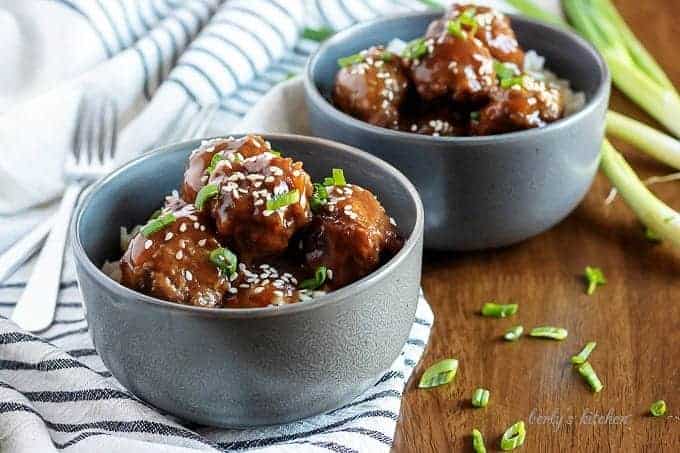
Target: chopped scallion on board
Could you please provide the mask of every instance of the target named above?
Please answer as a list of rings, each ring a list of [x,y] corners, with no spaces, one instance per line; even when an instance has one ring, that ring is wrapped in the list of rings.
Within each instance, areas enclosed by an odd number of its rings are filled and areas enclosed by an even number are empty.
[[[472,397],[471,402],[474,407],[482,408],[487,406],[489,400],[490,394],[489,390],[481,388],[477,388],[473,393]]]
[[[481,314],[487,317],[504,318],[508,316],[514,315],[518,310],[518,304],[499,304],[492,302],[488,302],[483,305],[481,310]]]
[[[579,374],[584,378],[591,388],[594,393],[598,393],[602,390],[603,386],[599,378],[589,362],[587,361],[577,367]]]
[[[523,332],[524,331],[523,326],[519,325],[511,328],[505,333],[503,338],[507,341],[517,341],[522,336]]]
[[[476,429],[472,429],[472,445],[474,453],[486,453],[486,450],[483,437],[481,432]]]
[[[419,388],[432,388],[447,384],[453,381],[457,372],[459,363],[457,359],[445,359],[438,362],[428,368],[423,374],[418,385]]]
[[[658,400],[653,403],[650,407],[650,411],[651,415],[655,417],[659,417],[665,415],[665,414],[667,410],[667,406],[664,400]]]
[[[568,335],[568,331],[566,329],[557,327],[549,326],[541,326],[533,328],[530,332],[529,335],[533,337],[554,339],[557,340],[562,340],[566,339]]]
[[[508,451],[513,450],[517,448],[523,444],[526,436],[526,432],[525,425],[523,421],[518,421],[507,429],[503,434],[501,438],[500,446],[503,451]]]
[[[601,269],[596,267],[586,266],[584,273],[585,278],[588,284],[587,291],[587,295],[592,295],[595,291],[599,285],[604,285],[607,281]]]
[[[592,352],[595,348],[597,344],[596,342],[588,342],[584,347],[578,354],[571,357],[571,363],[578,365],[585,363]]]

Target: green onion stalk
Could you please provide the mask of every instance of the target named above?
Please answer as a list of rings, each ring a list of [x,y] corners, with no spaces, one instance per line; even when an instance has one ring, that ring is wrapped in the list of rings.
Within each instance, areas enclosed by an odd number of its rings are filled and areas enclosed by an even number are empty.
[[[573,28],[593,44],[599,50],[609,67],[614,83],[618,88],[676,136],[680,136],[680,97],[673,85],[659,65],[638,40],[609,0],[562,0],[562,6]],[[662,238],[680,246],[680,214],[654,196],[636,174],[621,154],[605,139],[602,146],[600,168],[644,225]],[[655,158],[675,168],[680,169],[680,141],[632,119],[611,111],[607,114],[607,134],[630,143]],[[527,16],[553,23],[568,26],[563,20],[541,9],[530,0],[507,0],[509,4]]]

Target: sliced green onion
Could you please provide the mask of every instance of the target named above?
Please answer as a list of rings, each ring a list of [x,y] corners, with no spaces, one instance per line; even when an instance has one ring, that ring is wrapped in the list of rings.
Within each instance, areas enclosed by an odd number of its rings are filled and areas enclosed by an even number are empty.
[[[596,267],[586,266],[584,273],[585,278],[588,284],[587,291],[587,295],[592,295],[596,290],[598,285],[603,285],[607,282],[601,269]]]
[[[347,184],[344,174],[343,169],[332,168],[332,176],[324,178],[323,183],[324,186],[342,186]]]
[[[294,190],[278,195],[271,199],[267,200],[266,205],[266,209],[269,210],[274,211],[292,204],[297,203],[300,199],[300,195],[298,190],[294,188]]]
[[[449,34],[457,38],[462,39],[466,39],[467,37],[466,33],[462,30],[461,21],[457,19],[455,20],[451,20],[447,21],[447,30]]]
[[[268,152],[272,154],[277,157],[281,157],[281,155],[282,155],[280,151],[272,149],[271,148]]]
[[[237,272],[238,259],[236,255],[227,248],[220,247],[211,251],[209,255],[209,258],[212,263],[216,265],[222,274],[230,277]]]
[[[162,209],[158,209],[154,211],[149,218],[151,220],[158,218],[162,213]]]
[[[507,429],[503,434],[501,438],[500,446],[503,451],[508,451],[513,450],[522,445],[525,441],[526,433],[525,425],[523,421],[518,421]]]
[[[313,194],[310,200],[310,206],[312,211],[317,212],[327,203],[328,199],[328,193],[326,187],[322,184],[315,183],[313,186],[314,189]]]
[[[645,227],[644,234],[646,239],[650,242],[652,242],[657,243],[662,242],[662,238],[656,233],[651,229],[649,227]]]
[[[428,53],[428,48],[426,40],[423,38],[416,38],[408,43],[402,52],[402,57],[409,59],[417,59],[424,55]]]
[[[473,393],[472,397],[471,402],[474,407],[482,408],[487,406],[489,400],[490,394],[489,390],[481,388],[477,388]]]
[[[518,304],[499,304],[492,302],[488,302],[483,305],[481,310],[481,314],[486,317],[504,318],[508,316],[514,315],[518,310]]]
[[[507,341],[517,341],[522,336],[523,332],[524,331],[523,326],[519,325],[511,328],[504,334],[504,339]]]
[[[198,211],[202,211],[204,206],[207,201],[214,197],[218,195],[219,191],[218,184],[212,183],[201,188],[196,197],[195,206]]]
[[[652,416],[657,417],[665,415],[665,414],[667,410],[667,406],[664,400],[658,400],[653,403],[650,407],[650,412]]]
[[[365,57],[363,54],[359,53],[348,56],[340,58],[337,60],[338,64],[341,68],[344,68],[351,65],[363,62]]]
[[[571,363],[578,365],[585,363],[592,352],[595,348],[597,344],[596,342],[588,342],[584,347],[578,354],[571,357]]]
[[[427,369],[423,374],[418,385],[419,388],[431,388],[436,387],[450,383],[455,378],[458,368],[459,362],[455,359],[445,359],[436,363]]]
[[[475,17],[476,13],[476,8],[470,7],[465,9],[458,19],[459,19],[461,23],[469,27],[470,27],[470,31],[471,37],[475,35],[478,29],[478,25],[477,21]]]
[[[167,226],[175,222],[177,217],[172,213],[166,213],[150,220],[146,225],[142,227],[140,231],[143,236],[148,237],[154,233],[159,231],[163,229]]]
[[[494,60],[493,67],[497,77],[500,80],[511,78],[517,75],[515,70],[510,66],[503,63],[497,60]]]
[[[299,287],[302,289],[315,290],[321,287],[326,281],[328,272],[326,266],[319,266],[316,270],[313,278],[307,279],[301,282]]]
[[[483,437],[481,432],[476,429],[472,429],[472,445],[474,453],[486,453],[486,450]]]
[[[339,186],[347,185],[343,170],[341,169],[333,168],[332,171],[332,177],[334,181],[334,185]]]
[[[321,42],[325,40],[329,37],[334,34],[333,30],[327,27],[313,28],[305,27],[302,33],[302,37],[305,39]]]
[[[524,82],[524,76],[520,75],[520,76],[504,79],[500,81],[500,86],[505,89],[512,88],[510,87],[517,86],[523,86]]]
[[[223,160],[225,158],[224,157],[221,153],[217,152],[212,157],[209,166],[205,169],[205,174],[209,175],[213,172],[219,161]]]
[[[541,326],[532,329],[529,334],[529,335],[533,337],[554,339],[557,340],[562,340],[566,339],[568,335],[567,329],[550,326]]]
[[[577,367],[579,373],[586,381],[590,386],[593,392],[597,393],[601,391],[603,387],[603,385],[592,367],[587,361]]]

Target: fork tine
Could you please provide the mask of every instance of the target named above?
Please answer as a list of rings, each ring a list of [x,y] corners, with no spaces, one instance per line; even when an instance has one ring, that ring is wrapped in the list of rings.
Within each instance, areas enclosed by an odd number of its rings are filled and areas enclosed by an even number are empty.
[[[104,163],[104,152],[106,144],[107,138],[107,107],[108,101],[104,100],[103,102],[98,102],[98,115],[97,119],[98,125],[97,143],[98,145],[96,151],[98,161],[102,166]]]
[[[98,150],[100,158],[100,163],[104,166],[110,163],[115,152],[116,126],[116,115],[117,117],[115,103],[110,97],[105,97],[101,109],[102,114],[100,123],[101,133],[100,149]]]
[[[111,99],[110,102],[112,118],[111,129],[111,137],[109,151],[109,156],[112,161],[115,157],[117,143],[118,123],[118,110],[117,105],[115,101]]]
[[[83,131],[83,121],[85,113],[87,106],[86,95],[82,95],[78,105],[76,116],[76,120],[72,142],[71,154],[75,162],[79,160],[83,137],[82,135]]]

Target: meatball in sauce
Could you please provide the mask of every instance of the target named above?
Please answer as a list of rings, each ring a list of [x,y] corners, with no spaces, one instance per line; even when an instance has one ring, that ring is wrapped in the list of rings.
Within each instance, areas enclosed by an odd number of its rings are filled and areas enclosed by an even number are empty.
[[[572,97],[568,85],[547,71],[537,73],[533,67],[525,72],[525,53],[518,41],[509,17],[491,8],[469,4],[454,4],[443,15],[430,23],[423,35],[407,43],[392,43],[386,48],[378,44],[350,57],[340,59],[331,100],[338,109],[361,120],[375,125],[423,135],[447,136],[491,135],[542,127],[565,116],[565,99]],[[397,80],[399,89],[392,91],[384,91],[384,80]],[[384,54],[391,55],[388,63],[379,58]],[[375,68],[376,64],[382,68],[383,74]]]
[[[403,242],[394,224],[370,190],[346,183],[342,169],[332,169],[332,175],[314,185],[303,164],[272,149],[271,144],[259,136],[207,140],[190,155],[180,194],[168,197],[160,213],[149,220],[129,242],[120,261],[121,283],[130,288],[155,297],[183,304],[213,308],[253,308],[291,304],[349,284],[372,272],[399,250]]]
[[[377,126],[397,128],[399,120],[399,108],[405,97],[409,86],[409,82],[402,65],[401,58],[397,55],[387,51],[383,46],[377,46],[363,51],[355,56],[350,57],[348,63],[338,71],[333,92],[333,101],[342,110],[361,120]]]

